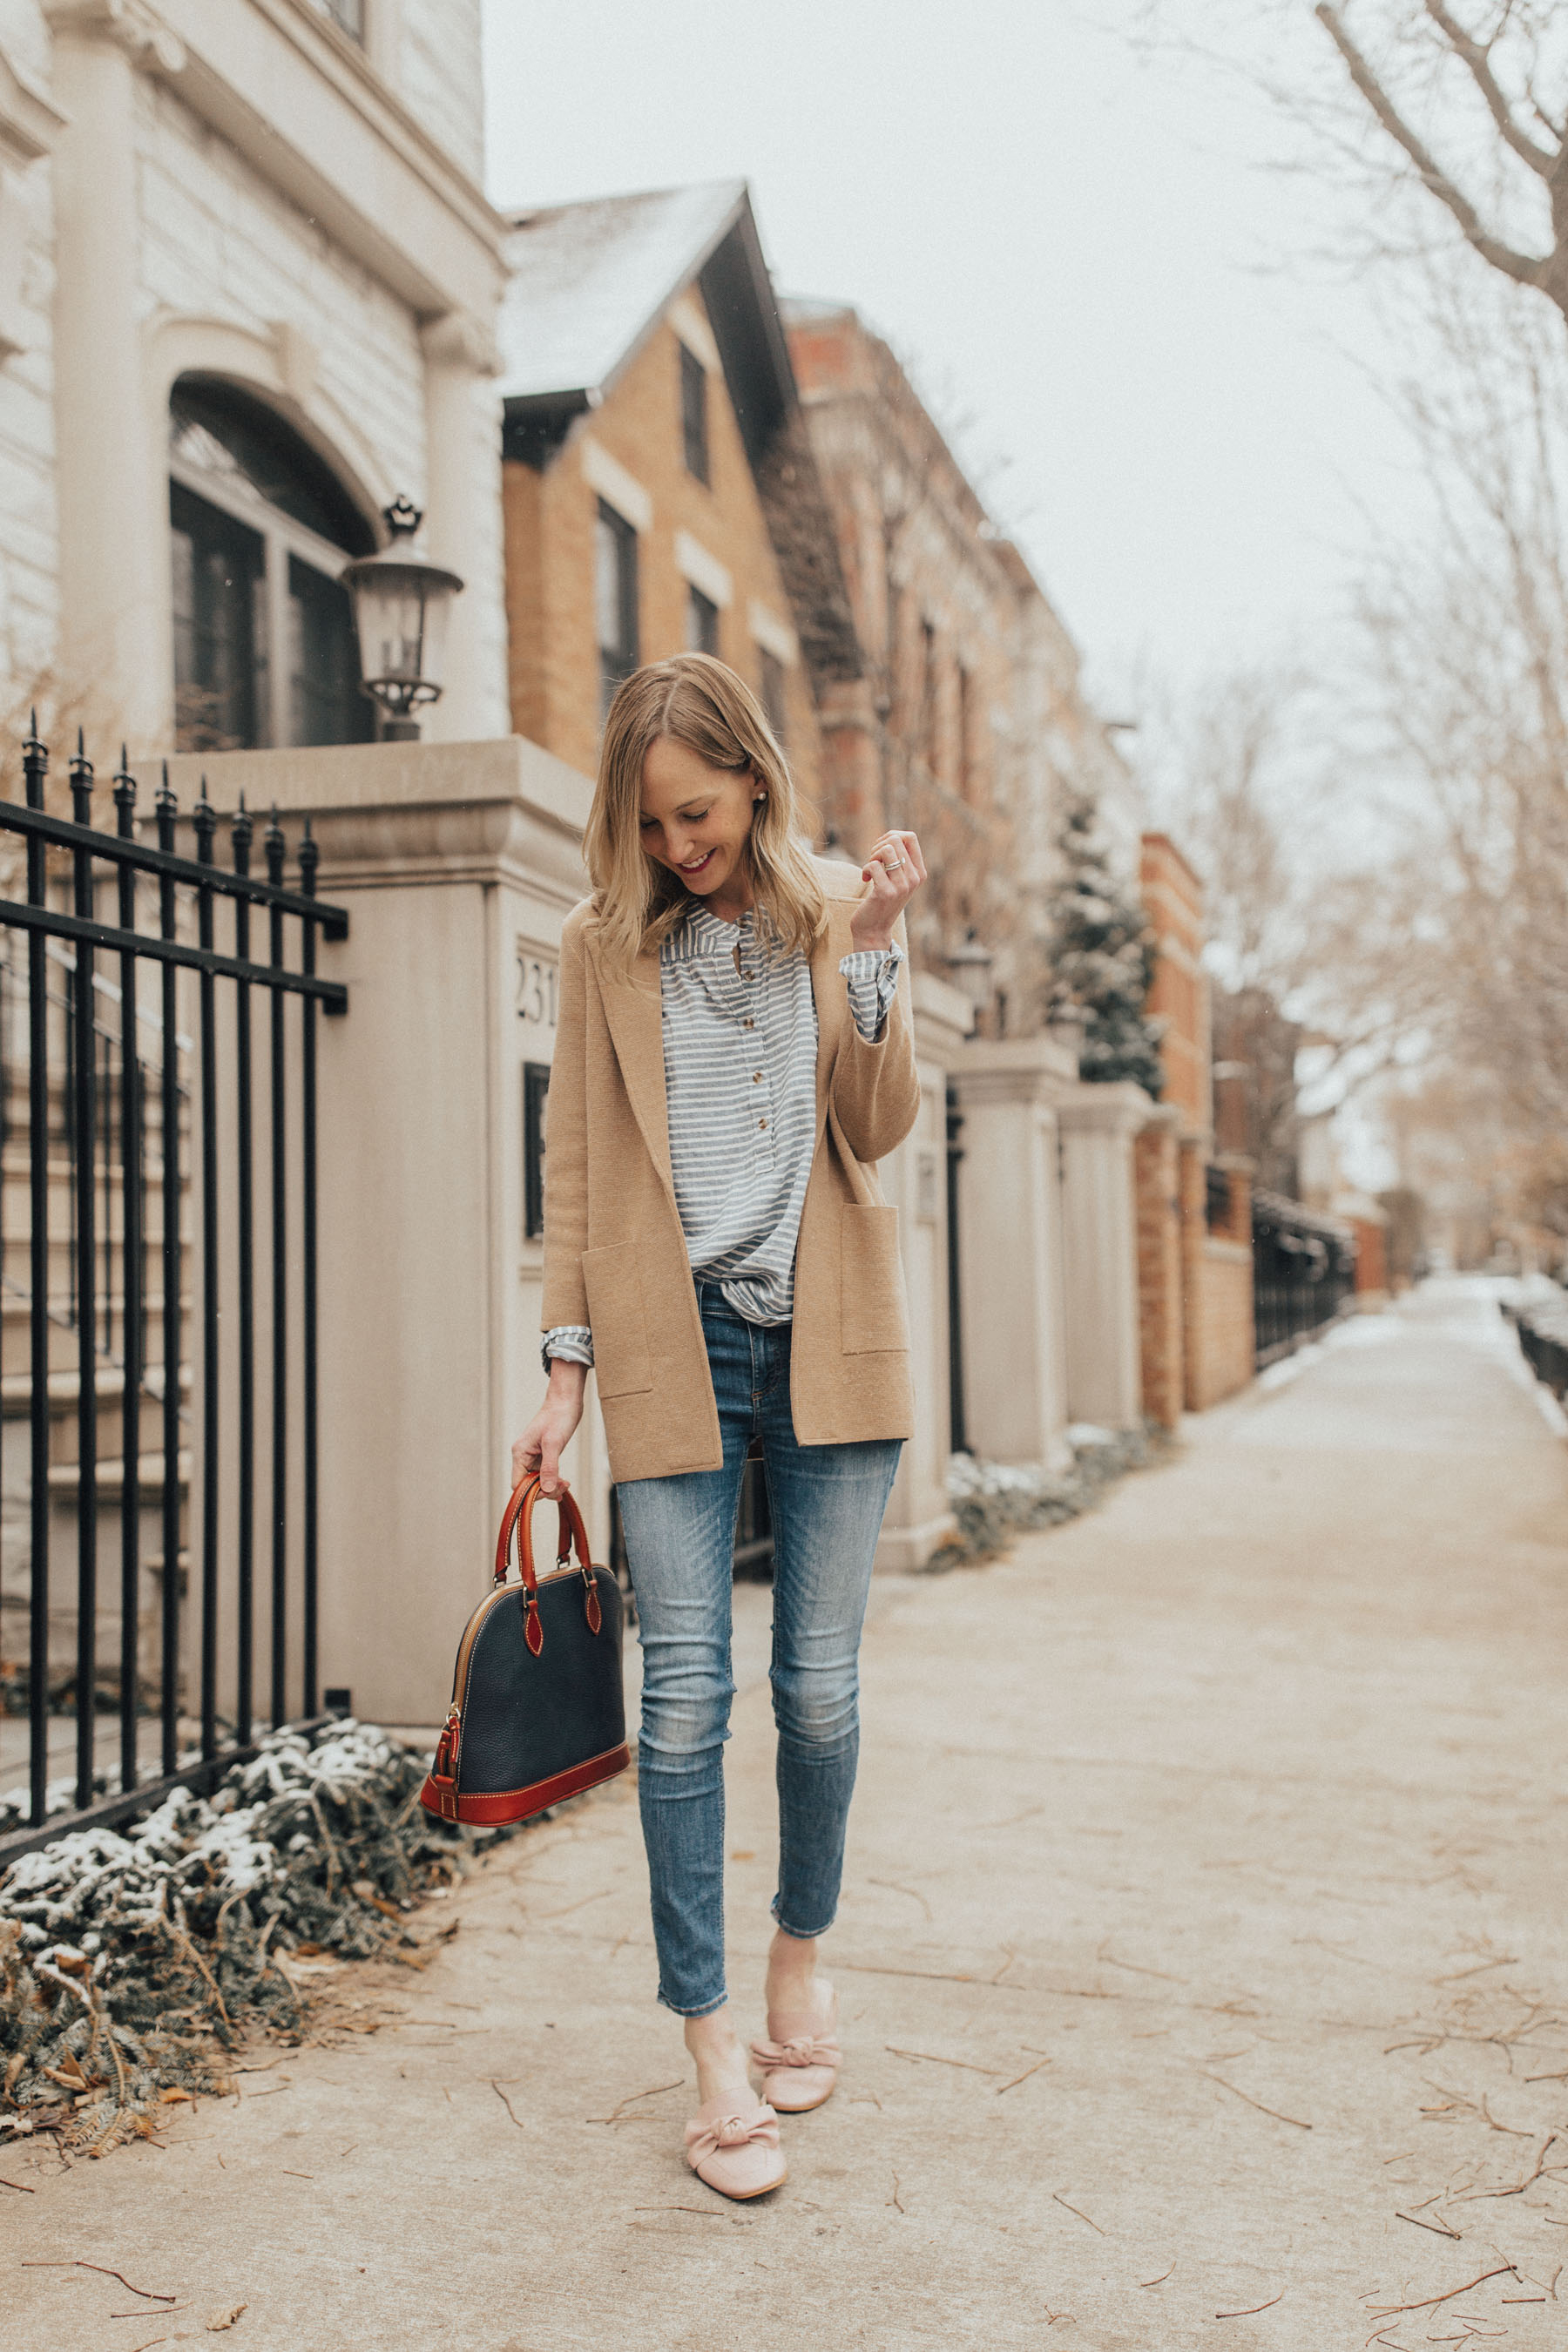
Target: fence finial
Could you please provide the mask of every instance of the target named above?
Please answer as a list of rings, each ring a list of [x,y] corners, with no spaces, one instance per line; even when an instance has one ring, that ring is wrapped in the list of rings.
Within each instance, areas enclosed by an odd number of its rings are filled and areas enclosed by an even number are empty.
[[[69,763],[69,785],[72,797],[74,821],[80,825],[89,825],[91,820],[90,806],[94,775],[92,763],[86,758],[83,730],[79,726],[77,750]]]
[[[129,771],[127,747],[121,742],[120,763],[113,781],[113,795],[118,814],[118,832],[122,838],[132,838],[134,831],[134,812],[137,794],[136,780]]]
[[[23,744],[23,762],[26,801],[28,807],[39,809],[43,808],[45,780],[47,769],[48,754],[37,731],[36,709],[31,715],[31,732]]]
[[[162,783],[155,799],[155,811],[160,849],[167,854],[172,853],[174,845],[174,824],[178,807],[177,797],[170,786],[168,763],[165,759],[162,763]]]
[[[213,843],[217,819],[216,814],[208,799],[206,776],[201,775],[199,796],[192,811],[192,821],[196,838],[196,850],[198,861],[210,864],[213,859]]]

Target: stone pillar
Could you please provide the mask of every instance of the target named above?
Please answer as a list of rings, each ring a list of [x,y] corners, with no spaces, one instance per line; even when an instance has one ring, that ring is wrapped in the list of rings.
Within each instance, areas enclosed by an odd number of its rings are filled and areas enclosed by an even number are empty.
[[[1056,1099],[1074,1091],[1071,1057],[1060,1045],[1045,1038],[972,1042],[964,1047],[953,1073],[963,1115],[959,1250],[967,1434],[974,1453],[1005,1462],[1061,1466],[1069,1458],[1064,1433],[1068,1418],[1063,1330]]]
[[[165,450],[153,443],[144,406],[137,310],[139,222],[133,48],[153,44],[165,68],[177,70],[184,53],[174,35],[95,0],[49,0],[55,95],[67,120],[54,150],[53,187],[56,224],[54,380],[61,611],[60,690],[99,740],[163,740],[169,702],[159,617],[150,583],[166,582],[167,499]]]
[[[927,973],[916,973],[912,984],[917,1065],[922,1088],[918,1124],[904,1143],[879,1166],[884,1198],[898,1206],[910,1320],[915,1411],[914,1434],[905,1446],[877,1555],[878,1570],[918,1570],[953,1529],[944,1481],[950,1444],[948,1241],[946,1212],[946,1077],[973,1024],[973,1009],[962,993]]]
[[[586,888],[577,845],[591,795],[586,781],[537,747],[513,738],[481,744],[357,746],[239,753],[172,761],[172,782],[186,807],[205,771],[215,806],[279,806],[292,845],[309,812],[322,851],[319,892],[350,910],[350,939],[321,949],[321,968],[349,985],[347,1017],[319,1021],[321,1685],[350,1687],[355,1710],[388,1723],[437,1720],[464,1613],[480,1595],[509,1479],[510,1441],[536,1411],[544,1389],[538,1350],[542,1244],[524,1232],[524,1064],[551,1061],[560,923]],[[566,1462],[600,1559],[608,1544],[607,1460],[594,1403]],[[298,1246],[298,1194],[289,1202]]]
[[[505,627],[505,597],[500,458],[501,406],[494,382],[498,365],[493,340],[477,320],[456,311],[425,328],[427,467],[424,541],[432,561],[455,572],[467,584],[451,609],[446,692],[420,719],[426,739],[436,742],[479,740],[510,733]]]
[[[1118,1430],[1138,1426],[1142,1415],[1139,1304],[1138,1238],[1133,1162],[1133,1140],[1147,1123],[1152,1107],[1146,1093],[1131,1083],[1077,1086],[1059,1101],[1058,1115],[1062,1137],[1062,1224],[1068,1418]]]
[[[1134,1140],[1142,1384],[1144,1416],[1170,1430],[1178,1426],[1184,1406],[1184,1327],[1178,1142],[1182,1112],[1176,1106],[1161,1106]]]

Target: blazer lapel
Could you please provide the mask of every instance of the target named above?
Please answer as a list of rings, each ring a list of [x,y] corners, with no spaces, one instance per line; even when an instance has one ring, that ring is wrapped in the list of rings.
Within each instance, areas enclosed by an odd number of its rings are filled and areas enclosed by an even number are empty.
[[[602,1001],[625,1087],[647,1150],[667,1192],[673,1201],[673,1181],[669,1149],[662,1034],[659,961],[657,950],[644,950],[626,978],[609,974],[598,956],[595,942],[595,952]]]

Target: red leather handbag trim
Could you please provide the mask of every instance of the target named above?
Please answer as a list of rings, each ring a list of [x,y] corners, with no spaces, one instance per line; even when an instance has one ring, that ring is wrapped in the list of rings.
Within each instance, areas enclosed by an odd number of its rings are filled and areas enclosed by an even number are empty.
[[[531,1786],[512,1790],[458,1795],[453,1781],[438,1780],[434,1770],[427,1778],[419,1801],[424,1808],[447,1819],[481,1826],[500,1826],[521,1821],[609,1779],[629,1767],[629,1746],[624,1744]]]
[[[494,1573],[497,1585],[506,1580],[514,1528],[518,1529],[519,1565],[524,1581],[531,1590],[537,1583],[532,1557],[532,1523],[534,1512],[542,1497],[536,1473],[520,1481],[508,1502],[499,1530]],[[585,1527],[574,1497],[566,1489],[556,1499],[559,1519],[557,1544],[558,1560],[564,1564],[574,1546],[580,1564],[586,1570],[589,1563],[589,1549]]]

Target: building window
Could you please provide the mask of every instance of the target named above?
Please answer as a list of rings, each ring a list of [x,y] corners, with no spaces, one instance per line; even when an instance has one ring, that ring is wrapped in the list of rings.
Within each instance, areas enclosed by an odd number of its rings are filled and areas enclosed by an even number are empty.
[[[606,714],[616,689],[638,665],[637,535],[634,527],[601,499],[598,504],[595,535],[595,610],[600,673],[601,720]]]
[[[919,746],[921,755],[934,778],[938,772],[938,661],[936,626],[931,620],[923,619],[921,625],[921,670],[919,727]]]
[[[689,583],[686,628],[686,649],[717,656],[719,652],[719,606],[694,585]]]
[[[363,45],[364,37],[365,0],[313,0],[316,7],[350,37]]]
[[[980,797],[980,776],[974,739],[975,722],[975,699],[973,672],[962,663],[957,669],[957,711],[959,787],[962,796],[972,803]]]
[[[547,1102],[551,1071],[548,1064],[524,1063],[523,1067],[523,1104],[524,1239],[541,1238],[544,1229],[544,1172],[546,1144]]]
[[[681,415],[685,463],[688,471],[705,485],[710,482],[707,399],[707,373],[701,362],[684,342],[679,342]]]
[[[374,709],[359,688],[357,645],[349,598],[337,579],[346,559],[374,551],[374,533],[321,457],[265,405],[230,385],[184,378],[172,394],[170,475],[176,749],[195,752],[368,740],[374,735]]]
[[[766,718],[776,739],[782,746],[786,740],[786,711],[785,668],[779,657],[766,647],[759,647],[760,697]]]
[[[260,716],[268,705],[264,540],[258,534],[175,483],[172,483],[173,593],[177,749],[202,751],[255,745],[262,740]]]

